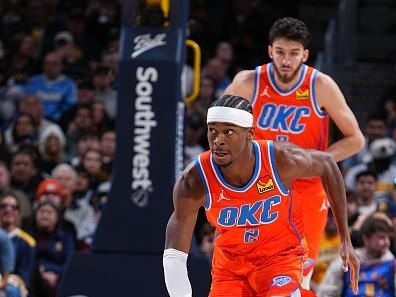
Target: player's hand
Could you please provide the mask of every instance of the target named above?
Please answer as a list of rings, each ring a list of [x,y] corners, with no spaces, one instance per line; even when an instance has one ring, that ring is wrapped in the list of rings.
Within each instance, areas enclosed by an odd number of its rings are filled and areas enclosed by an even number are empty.
[[[340,257],[341,255],[343,265],[342,266],[343,271],[346,272],[350,269],[350,280],[352,288],[353,291],[355,295],[358,293],[358,284],[359,278],[360,262],[356,254],[350,241],[346,241],[342,241],[340,247]]]

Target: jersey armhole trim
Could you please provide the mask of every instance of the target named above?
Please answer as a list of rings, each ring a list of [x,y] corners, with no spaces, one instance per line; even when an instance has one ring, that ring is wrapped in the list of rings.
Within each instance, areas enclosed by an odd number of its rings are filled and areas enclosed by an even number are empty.
[[[199,157],[195,158],[195,166],[197,167],[199,175],[204,186],[206,195],[205,204],[205,210],[209,210],[210,209],[212,205],[212,201],[209,188],[208,182],[201,163],[201,156],[197,156]]]
[[[268,140],[268,149],[269,161],[271,169],[272,175],[274,177],[276,185],[283,196],[287,196],[289,194],[289,190],[284,186],[281,180],[277,170],[276,168],[275,157],[274,149],[274,145],[273,141]]]
[[[315,112],[315,113],[318,117],[322,118],[326,117],[326,113],[322,110],[321,109],[318,103],[316,95],[315,84],[318,72],[315,68],[311,76],[310,86],[311,92],[311,103]]]
[[[261,69],[261,66],[257,66],[255,69],[254,77],[254,81],[253,96],[251,99],[251,105],[253,106],[255,102],[257,97],[258,97],[259,87],[259,81]]]

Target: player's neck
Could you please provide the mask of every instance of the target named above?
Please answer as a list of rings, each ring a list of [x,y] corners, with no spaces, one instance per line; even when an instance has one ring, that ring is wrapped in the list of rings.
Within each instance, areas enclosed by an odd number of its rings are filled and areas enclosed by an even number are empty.
[[[292,80],[286,83],[282,82],[282,80],[281,80],[276,72],[276,71],[273,70],[272,69],[275,80],[276,85],[283,91],[288,91],[297,83],[300,78],[301,74],[303,70],[303,67],[300,67],[300,68]]]
[[[255,168],[255,161],[256,157],[254,152],[254,148],[251,142],[246,150],[246,151],[242,153],[241,157],[233,162],[230,166],[220,168],[223,177],[227,182],[229,184],[235,187],[243,187],[249,182],[253,175]]]

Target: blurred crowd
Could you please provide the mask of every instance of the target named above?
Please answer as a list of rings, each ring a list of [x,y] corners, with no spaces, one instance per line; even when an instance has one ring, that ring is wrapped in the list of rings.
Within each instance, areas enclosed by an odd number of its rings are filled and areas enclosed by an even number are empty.
[[[55,296],[68,258],[74,251],[89,252],[92,247],[92,241],[111,186],[112,166],[115,156],[116,135],[114,128],[117,104],[117,77],[120,22],[120,6],[116,0],[5,0],[0,7],[0,225],[12,242],[15,259],[13,265],[0,264],[0,274],[9,278],[8,296]],[[186,105],[185,142],[185,165],[208,148],[205,122],[207,109],[212,101],[219,97],[237,72],[267,62],[267,33],[272,22],[280,16],[297,16],[298,0],[292,3],[284,1],[191,0],[189,35],[201,45],[203,54],[200,94],[196,101]],[[369,261],[389,263],[393,261],[396,249],[396,238],[394,234],[396,219],[396,100],[391,89],[380,110],[371,115],[365,126],[366,145],[364,150],[341,164],[347,189],[349,225],[355,246],[360,248]],[[331,211],[313,278],[313,287],[322,296],[334,296],[329,293],[336,288],[343,288],[345,277],[339,270],[340,264],[337,259],[339,241]],[[195,235],[195,253],[210,259],[213,252],[214,231],[202,213],[198,219]],[[186,89],[191,85],[191,68],[186,62],[184,74]],[[12,287],[20,290],[13,295]]]
[[[74,251],[87,252],[91,251],[93,237],[111,186],[112,166],[114,160],[116,139],[114,127],[117,104],[117,77],[120,23],[120,7],[117,1],[88,0],[70,1],[44,0],[3,0],[0,9],[0,225],[11,241],[14,249],[14,258],[9,257],[11,265],[0,267],[2,278],[1,287],[11,296],[24,296],[29,292],[29,296],[55,296],[68,259]],[[11,288],[18,288],[16,293]]]

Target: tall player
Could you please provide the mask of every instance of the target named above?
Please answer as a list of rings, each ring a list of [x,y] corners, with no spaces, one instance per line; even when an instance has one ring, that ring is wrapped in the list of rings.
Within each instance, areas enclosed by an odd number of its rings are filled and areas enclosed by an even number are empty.
[[[331,154],[337,162],[342,160],[358,152],[364,145],[364,139],[357,122],[338,86],[331,77],[315,69],[304,64],[308,58],[309,52],[307,48],[310,38],[310,34],[304,22],[297,19],[286,17],[276,21],[270,30],[268,52],[272,62],[258,67],[254,70],[247,70],[239,72],[235,77],[231,85],[225,90],[225,94],[232,94],[251,99],[256,130],[255,139],[268,139],[276,141],[288,141],[299,145],[304,148],[325,151]],[[314,261],[317,257],[320,239],[323,233],[327,215],[327,198],[319,178],[314,178],[296,181],[292,186],[293,194],[304,213],[304,224],[298,223],[298,228],[305,233],[309,248],[309,259],[305,264],[303,287],[308,289],[314,266]],[[328,147],[329,116],[342,133],[344,137]]]
[[[293,198],[288,189],[293,179],[320,176],[329,192],[329,200],[333,210],[342,243],[340,249],[344,270],[350,268],[352,289],[356,292],[358,280],[359,262],[351,244],[347,225],[346,200],[342,176],[333,157],[329,154],[314,150],[306,150],[289,143],[276,143],[266,140],[252,141],[254,131],[252,109],[248,101],[242,97],[226,95],[213,103],[207,114],[209,151],[201,154],[195,162],[188,166],[174,187],[174,203],[175,209],[167,225],[165,250],[163,260],[166,284],[171,297],[192,297],[192,292],[187,272],[186,263],[193,231],[199,208],[204,205],[209,221],[216,229],[212,267],[212,281],[210,297],[258,297],[301,296],[300,286],[303,257],[305,253],[302,239],[291,218]]]

